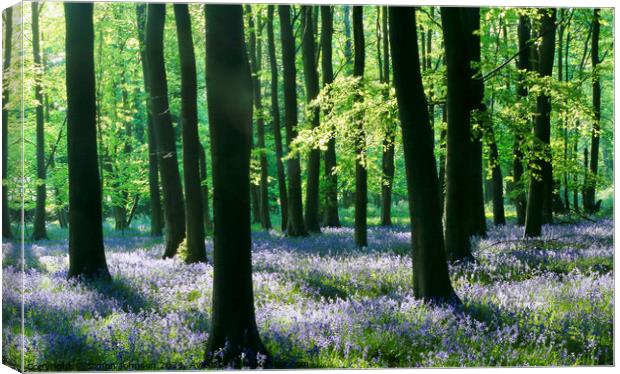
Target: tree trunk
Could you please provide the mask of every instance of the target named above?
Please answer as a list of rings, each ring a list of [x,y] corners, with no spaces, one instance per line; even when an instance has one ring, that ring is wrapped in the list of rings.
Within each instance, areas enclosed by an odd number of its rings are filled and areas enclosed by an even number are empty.
[[[136,15],[138,27],[138,38],[140,45],[140,53],[145,91],[147,97],[146,102],[147,124],[147,136],[149,159],[149,187],[151,223],[150,236],[161,236],[163,227],[161,201],[159,186],[159,172],[157,152],[157,147],[153,125],[153,120],[149,102],[150,89],[149,84],[145,40],[146,18],[146,4],[138,4],[136,7]]]
[[[40,73],[35,73],[35,81],[36,119],[36,150],[37,172],[36,204],[32,237],[35,240],[47,239],[46,224],[46,177],[45,156],[44,121],[43,98],[41,82],[42,77]],[[41,64],[39,26],[39,12],[40,4],[37,2],[32,2],[32,39],[34,60],[34,64],[38,69]]]
[[[267,26],[268,40],[268,49],[270,62],[271,80],[271,103],[274,138],[276,157],[276,162],[278,183],[280,203],[281,221],[281,230],[286,232],[288,219],[288,197],[286,185],[286,178],[282,159],[283,155],[283,151],[281,135],[280,120],[280,113],[278,95],[278,70],[275,47],[273,22],[274,16],[274,5],[268,5],[268,22]]]
[[[513,202],[515,206],[517,217],[517,225],[525,225],[526,202],[525,185],[522,179],[524,170],[523,167],[523,154],[522,150],[524,139],[524,134],[529,130],[529,125],[527,129],[516,129],[515,134],[513,148],[513,188],[516,192]],[[522,15],[519,17],[518,32],[518,42],[519,54],[517,64],[518,69],[529,71],[533,69],[530,60],[530,56],[532,47],[528,48],[527,46],[531,38],[530,21],[527,16]],[[525,101],[527,97],[528,93],[525,83],[526,74],[520,73],[517,89],[518,101]],[[529,124],[528,120],[523,121]]]
[[[471,129],[470,153],[469,178],[470,187],[469,194],[470,209],[469,216],[470,220],[469,227],[469,231],[470,235],[481,236],[486,236],[486,222],[484,206],[483,181],[482,168],[482,131]],[[465,31],[469,42],[471,67],[470,72],[472,88],[471,103],[471,110],[476,113],[476,122],[479,129],[484,128],[484,117],[488,115],[486,106],[483,102],[484,98],[484,87],[480,67],[481,56],[480,37],[477,33],[480,28],[480,8],[463,8],[462,12],[467,18],[466,24],[467,29]]]
[[[110,275],[107,267],[103,243],[101,199],[101,192],[97,158],[94,55],[93,4],[85,3],[65,3],[66,41],[66,81],[67,103],[67,135],[69,182],[69,277],[83,276],[88,278],[99,276],[104,279],[109,279]]]
[[[201,148],[198,131],[197,90],[196,65],[190,17],[187,4],[174,4],[174,9],[178,41],[181,72],[181,120],[183,136],[183,157],[184,183],[186,202],[186,232],[187,256],[185,260],[187,263],[206,262],[205,238],[203,212],[203,202],[199,164]]]
[[[356,184],[355,191],[355,223],[354,232],[355,242],[358,247],[367,247],[367,171],[366,166],[363,162],[366,147],[364,126],[363,125],[363,118],[357,118],[355,138],[356,157],[355,180]],[[365,46],[363,24],[363,6],[353,6],[354,66],[353,76],[360,78],[360,86],[362,83],[365,64]],[[356,100],[361,101],[363,97],[359,96]]]
[[[2,204],[2,237],[8,239],[12,239],[13,235],[10,220],[9,212],[8,191],[9,182],[7,178],[8,176],[8,111],[7,107],[9,102],[9,85],[6,83],[9,79],[8,75],[11,71],[12,33],[12,27],[13,9],[10,7],[5,10],[5,26],[4,33],[5,39],[3,45],[4,51],[2,93],[3,98],[2,113]]]
[[[345,42],[344,51],[345,63],[344,61],[345,67],[345,72],[350,75],[351,71],[351,60],[353,59],[351,31],[351,23],[350,19],[351,7],[350,5],[343,5],[343,18],[344,26]]]
[[[205,151],[203,146],[201,144],[200,148],[199,161],[200,170],[201,188],[201,193],[203,205],[203,217],[204,227],[205,233],[210,233],[213,229],[213,223],[211,219],[210,211],[209,196],[209,188],[207,183],[208,179],[207,170],[206,156]]]
[[[290,145],[297,135],[297,104],[296,81],[295,58],[295,44],[290,15],[290,5],[278,5],[280,22],[282,50],[283,78],[284,84],[285,120],[287,145],[290,149]],[[301,173],[299,155],[287,159],[287,169],[289,181],[287,227],[287,235],[294,237],[306,236],[307,232],[304,225],[303,216],[301,182]]]
[[[416,108],[428,108],[422,84],[417,44],[410,41],[417,39],[414,8],[402,7],[390,7],[390,42],[394,72],[394,79],[401,123],[409,200],[409,207],[412,230],[412,248],[414,297],[429,300],[447,300],[454,301],[458,299],[451,285],[444,248],[438,187],[438,182],[434,150],[433,131],[431,127],[427,110],[416,110]]]
[[[469,29],[467,19],[462,8],[442,7],[441,14],[444,37],[447,72],[447,104],[448,116],[446,140],[446,188],[445,211],[445,243],[448,257],[453,260],[467,260],[473,258],[470,248],[469,231],[469,218],[471,205],[468,200],[471,196],[469,189],[470,174],[469,172],[471,147],[470,143],[471,75],[469,49],[470,38],[467,33]]]
[[[587,191],[587,186],[589,182],[588,180],[589,178],[589,166],[588,155],[589,157],[588,146],[584,147],[583,156],[583,172],[584,176],[583,180],[584,180],[581,192],[582,192],[582,200],[583,208],[586,213],[588,208],[586,204],[587,196],[586,197]]]
[[[207,346],[206,359],[208,364],[221,359],[216,354],[219,349],[224,349],[220,364],[241,366],[240,356],[243,351],[248,361],[243,366],[257,367],[257,354],[267,354],[258,333],[255,317],[252,278],[251,250],[250,185],[250,171],[252,104],[252,85],[249,65],[244,45],[243,14],[241,5],[205,5],[206,29],[206,78],[208,111],[211,139],[212,171],[214,191],[214,264],[211,332]]]
[[[262,103],[262,96],[260,74],[262,70],[262,40],[261,36],[262,30],[262,20],[260,14],[257,17],[257,22],[255,28],[253,14],[250,5],[246,5],[247,9],[248,21],[250,39],[249,48],[250,64],[252,72],[254,107],[257,114],[256,118],[258,146],[259,150],[260,172],[259,198],[261,227],[266,230],[271,229],[268,187],[268,167],[265,146],[265,127]],[[256,36],[258,31],[258,41]]]
[[[392,190],[394,174],[394,150],[395,134],[397,130],[396,126],[390,124],[387,129],[383,143],[382,154],[382,169],[383,177],[381,189],[381,219],[380,224],[383,226],[388,226],[392,224],[391,218]],[[387,7],[383,7],[382,23],[383,27],[382,33],[383,35],[383,58],[384,60],[382,78],[382,82],[389,85],[390,81],[389,73],[388,20]]]
[[[313,32],[313,26],[312,6],[301,6],[302,53],[306,93],[306,99],[308,104],[317,97],[319,90],[319,80],[315,57],[315,36]],[[307,231],[315,233],[320,233],[319,212],[319,187],[320,165],[320,149],[312,149],[310,152],[307,167],[306,201],[305,208],[305,226]],[[319,108],[312,109],[311,120],[312,129],[318,127],[320,122],[320,112]]]
[[[600,22],[600,9],[594,9],[593,13],[592,28],[592,39],[591,54],[593,74],[592,85],[592,97],[594,117],[591,134],[590,163],[589,168],[591,176],[593,180],[586,186],[586,191],[584,204],[584,208],[587,213],[594,213],[596,210],[595,198],[596,178],[598,172],[599,149],[601,126],[600,128],[601,108],[601,88],[599,78],[599,73],[597,69],[600,61],[598,56],[599,46]]]
[[[185,212],[177,158],[175,137],[168,101],[168,92],[163,50],[163,39],[166,4],[148,4],[147,9],[146,38],[146,52],[150,89],[150,107],[153,118],[153,125],[157,146],[163,196],[163,203],[166,235],[166,246],[163,258],[171,258],[176,254],[179,244],[183,241],[185,234]]]
[[[326,179],[326,186],[325,190],[326,202],[324,212],[324,225],[331,227],[340,227],[340,223],[338,209],[338,184],[337,175],[335,171],[337,164],[335,146],[335,138],[332,136],[335,129],[331,129],[332,133],[324,155],[324,164]],[[332,50],[333,28],[333,14],[334,8],[330,6],[321,6],[321,34],[320,38],[321,50],[321,59],[323,79],[323,86],[325,87],[333,82]]]
[[[489,123],[487,131],[490,133],[488,134],[489,140],[489,166],[492,172],[492,193],[493,209],[494,225],[506,225],[503,192],[503,177],[502,175],[498,149],[495,137],[492,123]]]
[[[543,222],[548,223],[550,218],[546,208],[544,201],[548,200],[547,205],[551,205],[552,199],[551,193],[552,188],[551,173],[551,164],[547,157],[537,157],[534,161],[536,167],[531,170],[532,175],[529,188],[525,227],[525,237],[540,237]],[[542,16],[541,27],[542,43],[540,47],[538,73],[542,76],[551,76],[554,60],[555,38],[555,28],[556,10],[551,8],[551,15],[544,8],[540,10]],[[534,135],[537,141],[541,143],[543,148],[537,151],[549,155],[550,149],[550,119],[551,105],[549,96],[542,94],[537,97],[537,114],[535,124]]]

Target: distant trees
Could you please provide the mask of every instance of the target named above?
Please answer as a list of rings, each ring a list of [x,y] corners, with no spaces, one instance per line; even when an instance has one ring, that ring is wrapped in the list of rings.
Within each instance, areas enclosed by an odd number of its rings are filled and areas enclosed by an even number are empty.
[[[389,7],[390,45],[392,56],[394,83],[397,95],[403,142],[409,199],[409,208],[412,230],[413,281],[415,297],[431,300],[444,299],[453,300],[457,298],[451,285],[444,249],[436,164],[433,149],[433,134],[427,110],[427,103],[422,84],[417,43],[410,42],[417,39],[415,12],[414,8],[404,7]]]
[[[297,135],[297,116],[298,112],[297,105],[296,80],[295,57],[295,44],[291,21],[289,5],[278,5],[278,11],[280,20],[284,90],[286,140],[289,147]],[[287,235],[294,237],[304,236],[307,235],[303,219],[301,181],[301,172],[299,156],[297,155],[287,158],[288,194]]]
[[[541,236],[541,228],[545,214],[547,215],[545,222],[551,219],[550,212],[545,213],[544,200],[548,201],[547,205],[551,205],[552,173],[550,155],[550,118],[551,106],[549,96],[543,92],[537,96],[537,115],[535,119],[534,134],[534,149],[536,153],[533,166],[530,171],[532,175],[530,181],[527,204],[525,227],[525,237]],[[540,76],[551,76],[554,61],[556,18],[556,9],[541,8],[540,12],[541,16],[541,26],[540,33],[542,40],[539,51],[538,72]]]
[[[95,93],[93,11],[93,3],[65,3],[66,37],[66,80],[67,102],[67,145],[69,172],[69,277],[91,277],[100,276],[104,278],[110,278],[106,262],[103,243],[101,197],[97,152]]]
[[[205,239],[204,229],[201,179],[199,167],[201,147],[198,135],[197,88],[196,67],[190,17],[187,4],[174,4],[175,21],[177,30],[181,71],[181,119],[183,138],[183,161],[185,196],[190,203],[186,205],[186,223],[187,263],[206,262]]]
[[[265,355],[266,351],[259,337],[255,319],[252,282],[251,255],[250,186],[250,161],[252,106],[252,84],[249,65],[244,45],[242,10],[241,5],[205,5],[206,29],[206,80],[209,122],[211,138],[212,170],[214,193],[213,197],[214,221],[214,264],[212,321],[206,356],[208,362],[219,359],[213,354],[219,349],[224,349],[222,361],[238,367],[242,365],[240,356],[243,351],[251,367],[257,366],[260,354]]]
[[[4,12],[4,24],[5,22],[3,49],[4,49],[2,93],[3,98],[2,117],[2,207],[2,238],[12,239],[13,237],[9,214],[9,208],[7,188],[8,186],[7,174],[8,166],[8,122],[9,120],[8,115],[9,91],[8,86],[5,82],[10,71],[12,48],[13,11],[12,7],[8,7]]]
[[[176,151],[175,137],[169,108],[167,82],[163,50],[163,41],[165,14],[165,4],[148,4],[147,9],[146,36],[146,53],[149,82],[150,107],[155,135],[163,195],[163,202],[166,234],[165,236],[166,242],[164,258],[172,257],[176,254],[178,247],[185,235],[185,212]]]

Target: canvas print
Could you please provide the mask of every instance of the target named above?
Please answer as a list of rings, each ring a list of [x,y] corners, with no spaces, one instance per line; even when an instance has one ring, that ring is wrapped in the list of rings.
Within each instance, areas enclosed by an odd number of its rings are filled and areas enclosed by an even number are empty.
[[[3,10],[2,47],[2,364],[19,371],[74,371],[350,368],[614,366],[614,147],[614,8],[559,8],[285,4],[88,2],[25,1]]]

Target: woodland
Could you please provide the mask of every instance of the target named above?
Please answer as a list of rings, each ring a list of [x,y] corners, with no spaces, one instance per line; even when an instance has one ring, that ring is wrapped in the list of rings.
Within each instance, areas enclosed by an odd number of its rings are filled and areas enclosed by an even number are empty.
[[[240,368],[347,368],[613,365],[614,346],[614,169],[614,64],[613,9],[560,8],[308,5],[23,2],[3,12],[2,163],[2,363],[23,371]]]

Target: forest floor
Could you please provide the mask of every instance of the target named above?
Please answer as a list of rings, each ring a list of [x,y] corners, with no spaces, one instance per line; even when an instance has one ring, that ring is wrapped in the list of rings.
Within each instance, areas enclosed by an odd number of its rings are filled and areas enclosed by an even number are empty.
[[[278,368],[319,367],[418,367],[560,365],[613,365],[614,270],[613,219],[602,219],[592,222],[545,226],[543,238],[522,241],[522,229],[512,225],[490,229],[488,239],[473,239],[475,263],[449,265],[453,284],[465,307],[456,311],[452,306],[429,305],[413,298],[409,226],[369,228],[369,247],[361,250],[354,248],[352,228],[324,229],[323,234],[301,239],[286,238],[275,232],[254,232],[253,256],[256,315],[260,333]],[[66,239],[26,244],[26,271],[24,281],[25,370],[198,368],[202,363],[209,330],[213,267],[209,264],[186,265],[179,259],[162,260],[162,241],[142,236],[105,238],[107,262],[114,282],[89,284],[67,280],[68,260]],[[22,275],[18,261],[19,245],[3,243],[3,355],[5,364],[20,363],[21,293]],[[207,240],[207,252],[212,256],[212,241]]]

